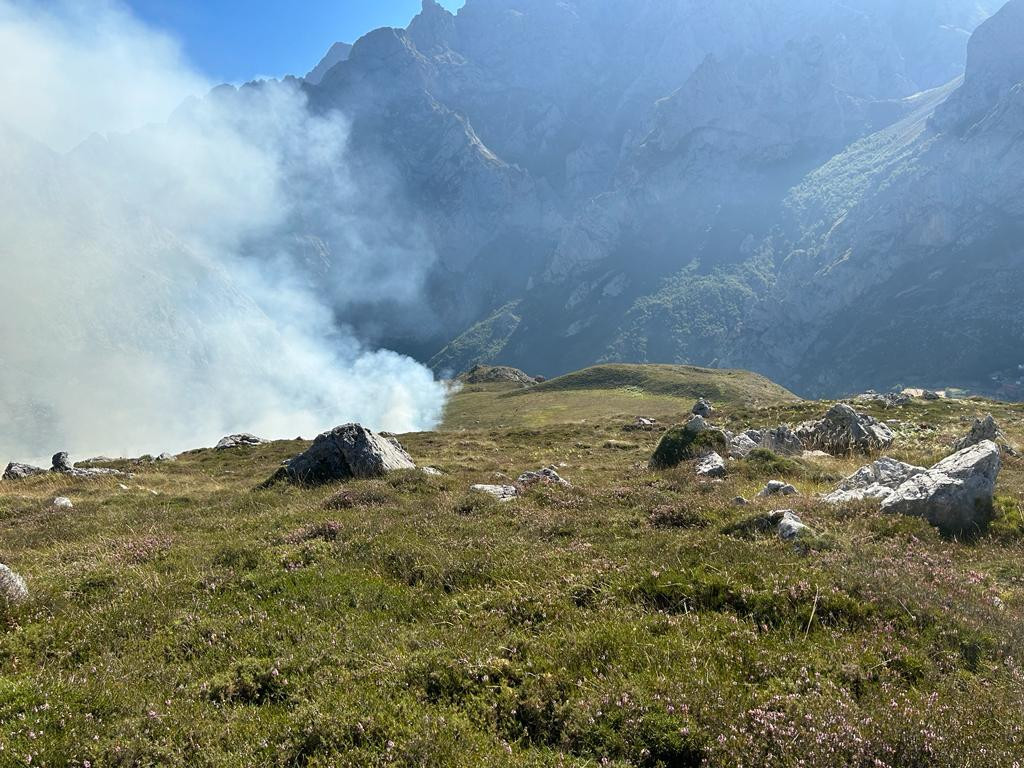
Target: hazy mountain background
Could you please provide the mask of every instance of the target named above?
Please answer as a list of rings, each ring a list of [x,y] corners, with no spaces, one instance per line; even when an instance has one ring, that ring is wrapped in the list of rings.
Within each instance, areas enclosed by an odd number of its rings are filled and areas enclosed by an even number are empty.
[[[335,45],[306,76],[214,87],[191,69],[174,43],[112,3],[92,8],[63,0],[46,8],[0,0],[0,173],[0,253],[6,276],[0,287],[0,405],[8,416],[0,450],[15,458],[57,450],[123,453],[187,448],[230,431],[263,431],[274,438],[354,419],[388,430],[428,429],[439,419],[445,391],[436,379],[484,361],[509,364],[548,376],[607,361],[686,363],[754,369],[802,395],[837,395],[868,387],[957,386],[1007,397],[1024,397],[1024,310],[1022,306],[1024,194],[1024,0],[748,0],[469,0],[456,15],[428,0],[406,29],[383,29]]]
[[[999,0],[756,0],[739,4],[722,0],[588,0],[470,0],[455,16],[429,0],[407,29],[380,29],[339,48],[302,85],[314,110],[346,115],[357,186],[373,189],[382,164],[426,235],[434,258],[421,292],[406,301],[374,298],[343,314],[360,336],[428,361],[439,372],[460,370],[480,361],[505,362],[548,376],[598,361],[682,362],[749,367],[768,374],[804,395],[837,394],[866,386],[953,385],[1018,397],[1024,361],[1024,313],[1017,295],[1024,259],[1019,236],[1024,165],[1021,153],[1022,1],[1014,0],[1000,12]],[[351,263],[334,237],[313,226],[305,234],[317,248],[312,283],[328,294],[344,283]]]

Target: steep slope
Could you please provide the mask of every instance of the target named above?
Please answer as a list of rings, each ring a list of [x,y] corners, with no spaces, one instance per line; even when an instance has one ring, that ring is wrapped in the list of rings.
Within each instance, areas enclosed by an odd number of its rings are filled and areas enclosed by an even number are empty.
[[[1020,398],[1020,365],[1024,363],[1024,316],[1017,293],[1024,282],[1024,137],[1020,131],[1024,121],[1024,0],[1013,0],[974,34],[964,82],[943,101],[943,91],[921,96],[919,110],[902,122],[857,144],[808,177],[788,199],[790,238],[771,244],[781,265],[775,290],[759,306],[749,324],[747,344],[737,356],[809,393],[913,380],[932,387],[951,382]]]
[[[920,0],[896,5],[885,0],[713,2],[493,0],[471,0],[455,15],[428,0],[407,30],[377,30],[356,43],[348,59],[334,66],[320,84],[306,83],[312,104],[325,113],[340,111],[352,122],[352,145],[365,160],[364,182],[371,186],[381,164],[400,183],[429,236],[423,246],[437,256],[426,300],[430,312],[392,331],[375,310],[343,318],[390,345],[434,359],[438,367],[458,369],[493,352],[543,373],[557,373],[605,357],[637,357],[649,339],[633,342],[637,321],[623,319],[665,288],[662,282],[750,260],[753,247],[767,234],[789,186],[851,142],[905,115],[901,98],[947,81],[961,72],[969,33],[996,5],[988,0]],[[521,322],[498,350],[490,333],[465,332],[515,301]],[[696,348],[712,346],[697,326],[683,332],[690,340],[667,359],[712,361],[718,354],[696,355]],[[762,289],[759,275],[722,300],[729,306]],[[552,335],[573,342],[571,360],[550,349]],[[335,261],[344,262],[331,237],[311,232]],[[486,350],[464,343],[471,337],[486,338]]]

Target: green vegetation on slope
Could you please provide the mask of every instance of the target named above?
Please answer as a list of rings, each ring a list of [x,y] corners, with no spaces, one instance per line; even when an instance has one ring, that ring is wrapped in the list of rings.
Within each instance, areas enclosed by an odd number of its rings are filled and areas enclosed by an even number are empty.
[[[446,410],[442,428],[446,430],[509,426],[540,426],[565,423],[579,423],[614,417],[645,416],[662,420],[678,419],[690,409],[699,397],[708,397],[717,405],[764,407],[797,402],[796,396],[765,378],[748,372],[699,368],[689,366],[612,364],[593,367],[563,376],[526,389],[505,385],[477,385],[464,387],[452,397]]]
[[[812,498],[857,466],[846,458],[739,462],[722,484],[698,483],[688,465],[658,473],[645,467],[660,433],[622,433],[628,418],[528,427],[536,412],[507,427],[402,436],[417,462],[441,468],[440,478],[412,471],[320,489],[253,489],[304,442],[187,454],[172,464],[140,465],[129,482],[45,477],[0,485],[0,557],[28,579],[32,599],[0,615],[0,764],[61,766],[322,766],[567,766],[750,766],[1010,768],[1024,751],[1024,460],[1008,459],[998,487],[998,517],[989,533],[972,543],[944,539],[920,520],[883,517],[866,506],[827,508]],[[1013,441],[1024,444],[1024,409],[997,404],[964,401],[916,404],[873,414],[900,421],[895,457],[927,465],[979,413],[992,411]],[[755,517],[778,506],[732,507],[736,494],[750,498],[779,471],[804,494],[784,501],[821,534],[808,552],[759,531]],[[495,482],[553,463],[575,487],[538,487],[505,505],[466,491],[471,483]],[[828,407],[804,401],[759,408],[721,401],[714,423],[732,428],[801,420]],[[74,499],[72,512],[49,507],[57,494]],[[551,398],[601,391],[554,389]],[[530,400],[492,395],[496,406]]]

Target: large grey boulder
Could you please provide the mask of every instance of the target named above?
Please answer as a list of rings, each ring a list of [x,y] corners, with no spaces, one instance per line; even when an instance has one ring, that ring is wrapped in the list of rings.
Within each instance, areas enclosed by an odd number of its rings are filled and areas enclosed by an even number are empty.
[[[931,524],[947,532],[961,532],[983,528],[991,516],[995,486],[1001,466],[1000,448],[995,442],[987,440],[949,456],[926,471],[915,475],[897,487],[882,503],[882,511],[926,518]]]
[[[485,494],[493,497],[501,502],[507,502],[516,498],[519,494],[519,489],[513,485],[500,485],[479,484],[471,486],[470,491]]]
[[[29,477],[49,473],[44,469],[30,465],[12,462],[7,467],[3,475],[2,479],[6,481],[11,481],[22,480]]]
[[[18,603],[22,602],[28,598],[28,592],[27,585],[23,577],[22,577],[4,564],[0,564],[0,597],[10,603]]]
[[[834,492],[823,497],[825,502],[836,504],[862,501],[872,499],[883,500],[892,495],[895,489],[911,478],[928,471],[924,468],[904,463],[888,457],[882,458],[862,468],[842,482]]]
[[[314,485],[355,478],[377,477],[392,471],[417,468],[412,459],[397,443],[358,424],[347,424],[320,435],[308,450],[286,462],[274,479],[285,478],[293,482],[308,485]]]
[[[820,421],[804,424],[797,430],[797,434],[808,450],[820,450],[832,455],[840,456],[855,453],[870,453],[888,448],[894,443],[894,434],[888,426],[865,414],[860,414],[848,404],[841,403],[832,407]]]

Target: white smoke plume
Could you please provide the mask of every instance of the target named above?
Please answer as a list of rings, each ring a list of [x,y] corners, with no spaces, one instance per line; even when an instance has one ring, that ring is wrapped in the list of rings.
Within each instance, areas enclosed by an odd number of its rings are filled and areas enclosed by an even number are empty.
[[[228,432],[249,431],[272,437],[309,436],[349,419],[393,432],[431,428],[444,405],[444,388],[424,366],[391,352],[368,350],[336,323],[336,306],[324,306],[318,295],[408,298],[416,294],[432,257],[407,212],[354,204],[369,197],[386,202],[380,191],[357,189],[346,172],[347,126],[340,115],[313,116],[294,81],[207,93],[211,85],[189,67],[173,41],[140,23],[122,6],[93,1],[40,4],[0,0],[0,459],[41,457],[62,449],[82,455],[132,455],[205,446]],[[332,256],[351,260],[350,282],[325,289],[312,283],[323,248],[294,229],[310,216],[332,216],[332,229],[352,232]],[[359,234],[396,231],[396,248]]]

